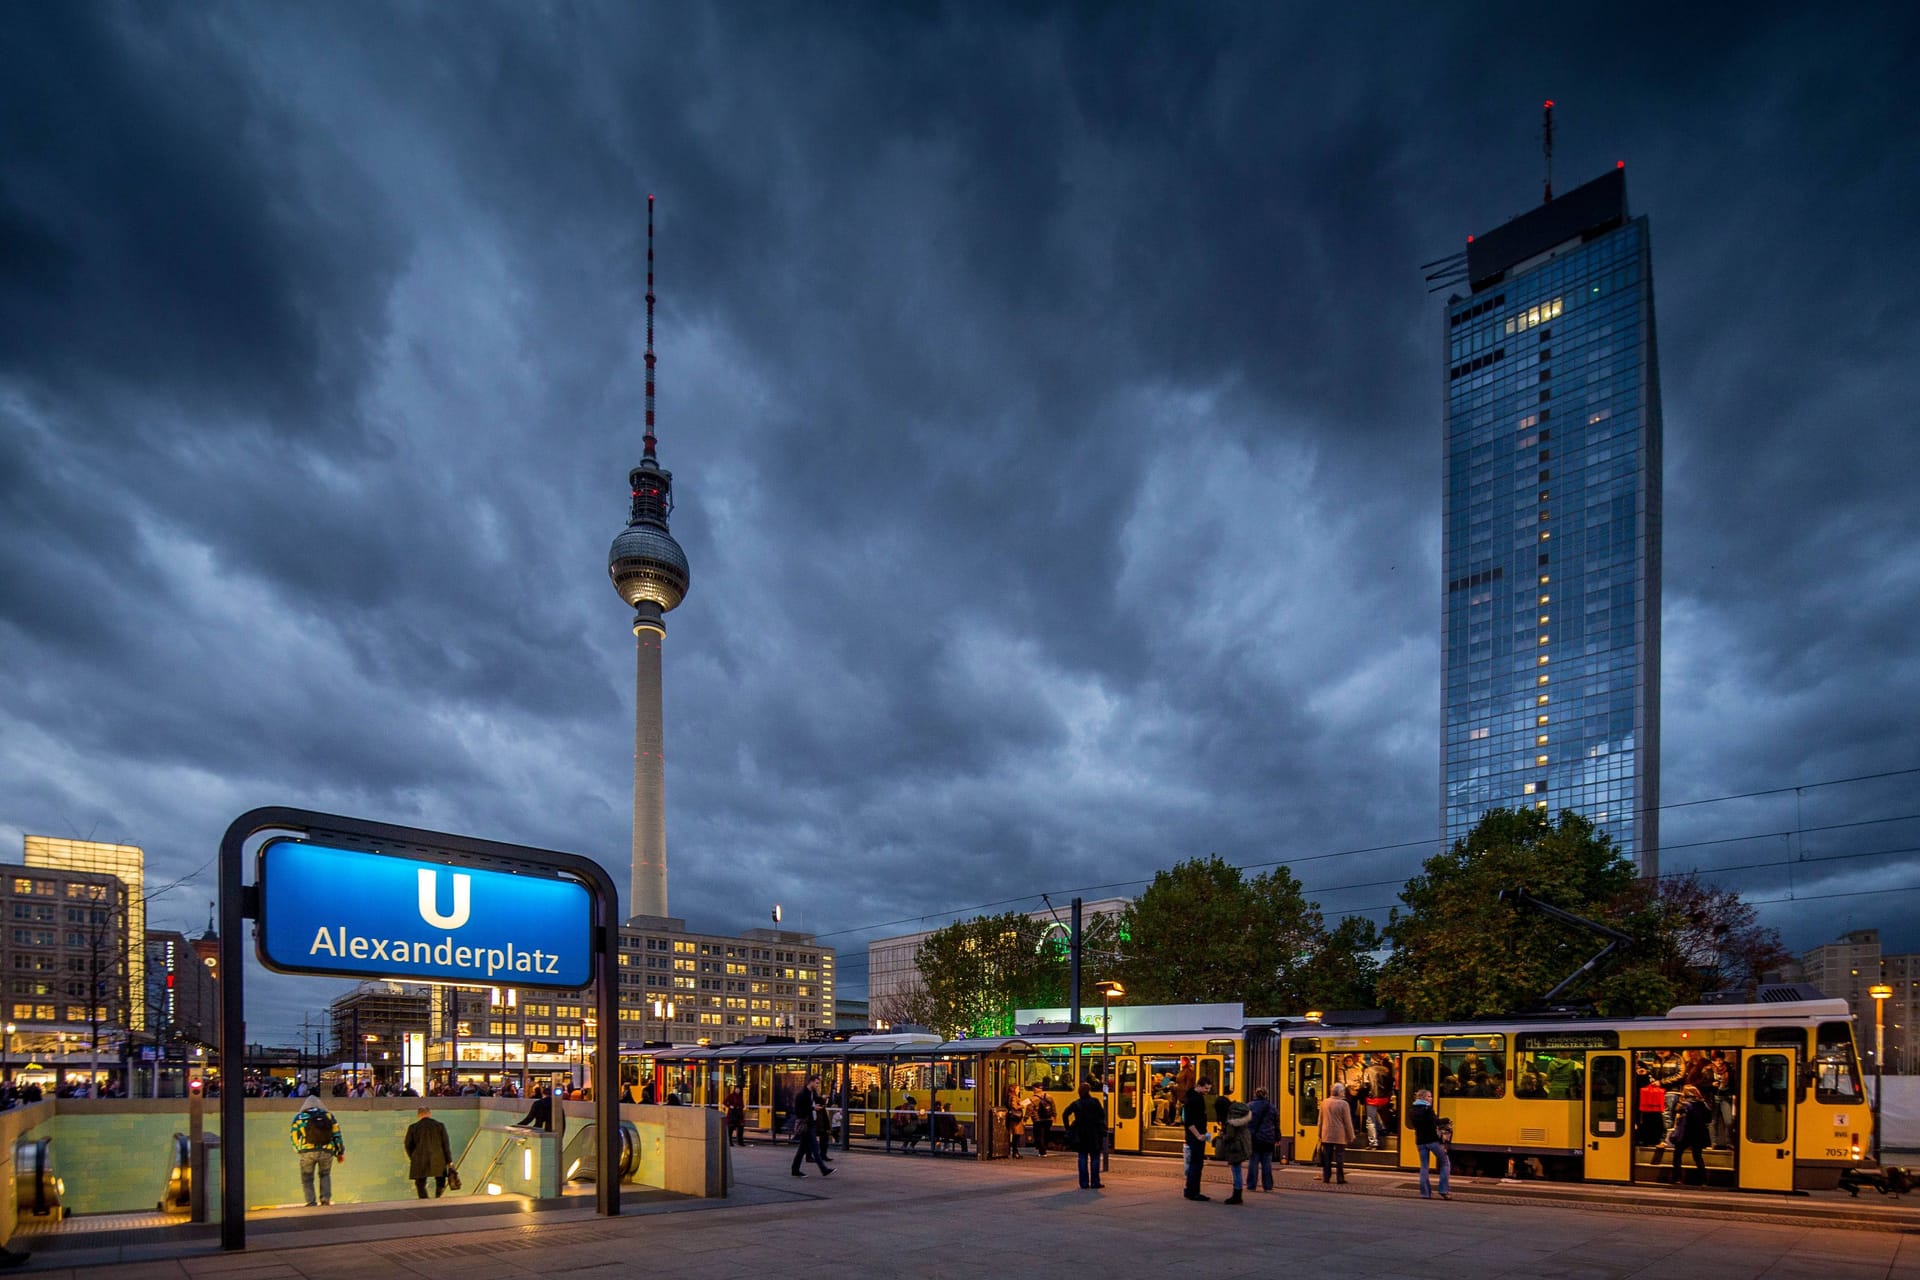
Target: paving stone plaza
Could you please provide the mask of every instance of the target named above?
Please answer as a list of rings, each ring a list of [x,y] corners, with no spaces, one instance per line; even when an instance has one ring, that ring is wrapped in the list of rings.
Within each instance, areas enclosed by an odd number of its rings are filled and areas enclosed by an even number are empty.
[[[626,1280],[635,1276],[748,1277],[790,1273],[917,1277],[1033,1275],[1037,1268],[1087,1268],[1143,1275],[1233,1276],[1301,1273],[1321,1277],[1503,1276],[1593,1278],[1635,1277],[1920,1277],[1920,1199],[1775,1198],[1693,1190],[1608,1190],[1461,1179],[1450,1202],[1423,1201],[1405,1175],[1356,1173],[1347,1187],[1322,1187],[1316,1172],[1297,1166],[1280,1170],[1277,1190],[1228,1207],[1225,1168],[1208,1167],[1205,1204],[1180,1199],[1178,1162],[1148,1158],[1116,1159],[1104,1192],[1080,1191],[1070,1156],[982,1163],[846,1151],[831,1179],[789,1177],[790,1146],[737,1149],[733,1192],[724,1201],[638,1196],[615,1219],[596,1218],[585,1203],[535,1212],[501,1201],[482,1217],[408,1205],[281,1211],[251,1219],[247,1252],[221,1255],[207,1242],[85,1244],[81,1238],[36,1251],[25,1274],[120,1280],[404,1280],[408,1278]]]

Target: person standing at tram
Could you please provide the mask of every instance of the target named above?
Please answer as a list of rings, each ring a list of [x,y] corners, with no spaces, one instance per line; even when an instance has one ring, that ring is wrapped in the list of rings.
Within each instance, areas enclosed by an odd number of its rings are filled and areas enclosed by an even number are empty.
[[[1344,1159],[1345,1148],[1355,1140],[1356,1134],[1352,1111],[1345,1096],[1345,1084],[1334,1083],[1330,1095],[1322,1105],[1319,1119],[1320,1141],[1320,1161],[1324,1183],[1336,1179],[1343,1186],[1346,1182]]]
[[[1279,1135],[1277,1110],[1269,1099],[1266,1087],[1257,1087],[1249,1107],[1249,1136],[1251,1140],[1251,1163],[1247,1175],[1247,1189],[1271,1192],[1274,1188],[1272,1161]]]
[[[1429,1160],[1437,1165],[1439,1182],[1438,1191],[1441,1199],[1450,1199],[1450,1155],[1446,1144],[1440,1136],[1441,1127],[1447,1122],[1433,1110],[1431,1091],[1420,1089],[1407,1116],[1407,1123],[1413,1132],[1420,1157],[1420,1193],[1422,1198],[1431,1198],[1432,1189],[1429,1177]]]
[[[1009,1083],[1003,1093],[1002,1101],[1005,1117],[1004,1121],[1010,1158],[1019,1158],[1020,1154],[1019,1147],[1022,1118],[1022,1100],[1015,1084]]]
[[[1101,1189],[1101,1160],[1107,1138],[1107,1118],[1105,1109],[1089,1081],[1083,1079],[1078,1085],[1078,1097],[1068,1105],[1061,1118],[1069,1143],[1078,1153],[1079,1186],[1083,1189]]]
[[[1699,1089],[1691,1084],[1682,1088],[1682,1100],[1675,1114],[1674,1130],[1671,1138],[1673,1149],[1671,1182],[1676,1185],[1683,1183],[1682,1155],[1690,1151],[1702,1186],[1708,1181],[1703,1152],[1708,1143],[1711,1123],[1710,1113]]]
[[[1184,1195],[1188,1200],[1205,1201],[1211,1198],[1200,1192],[1201,1181],[1206,1161],[1209,1116],[1206,1095],[1206,1080],[1196,1079],[1184,1095],[1182,1103],[1182,1121],[1184,1132],[1185,1180]]]
[[[1033,1127],[1033,1144],[1039,1156],[1047,1156],[1056,1110],[1049,1094],[1037,1083],[1033,1088],[1030,1109]]]
[[[729,1090],[723,1100],[728,1140],[729,1145],[745,1146],[744,1133],[744,1099],[737,1081],[731,1082]]]

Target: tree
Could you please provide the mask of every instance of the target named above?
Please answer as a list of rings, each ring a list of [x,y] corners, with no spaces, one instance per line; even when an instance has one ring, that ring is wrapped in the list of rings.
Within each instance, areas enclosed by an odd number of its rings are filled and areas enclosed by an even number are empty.
[[[1651,908],[1660,915],[1661,970],[1684,1002],[1709,991],[1738,990],[1750,995],[1764,973],[1793,959],[1775,929],[1758,924],[1758,912],[1735,891],[1703,883],[1695,873],[1661,878],[1652,893]]]
[[[1528,1007],[1575,970],[1602,944],[1593,936],[1499,899],[1501,889],[1523,888],[1554,905],[1641,936],[1656,932],[1647,919],[1627,919],[1635,869],[1588,819],[1568,810],[1555,822],[1539,811],[1490,810],[1470,834],[1424,864],[1423,873],[1408,880],[1385,932],[1394,949],[1380,976],[1380,995],[1405,1016],[1422,1021],[1501,1015]],[[1606,1005],[1643,1005],[1665,986],[1641,958],[1600,978],[1589,994],[1608,1012],[1636,1011]]]
[[[933,933],[922,944],[915,959],[928,1005],[929,1026],[950,1038],[1013,1034],[1015,1008],[1034,1004],[1047,987],[1042,974],[1048,960],[1041,954],[1043,924],[1017,912],[957,922]]]
[[[1329,934],[1317,905],[1307,900],[1297,879],[1284,866],[1250,879],[1215,854],[1206,859],[1192,859],[1160,872],[1123,918],[1120,969],[1130,1002],[1153,1004],[1241,1002],[1251,1014],[1301,1013],[1312,1007],[1370,1007],[1373,963],[1369,954],[1379,943],[1371,923],[1354,917]]]
[[[1593,935],[1498,899],[1501,889],[1522,888],[1554,905],[1627,933],[1634,941],[1581,991],[1601,1013],[1619,1016],[1658,1012],[1728,986],[1751,987],[1762,972],[1788,958],[1776,932],[1758,925],[1755,911],[1734,891],[1703,884],[1693,874],[1645,882],[1593,822],[1569,810],[1552,821],[1540,812],[1496,809],[1451,849],[1430,859],[1401,892],[1405,912],[1396,909],[1385,934],[1395,948],[1380,977],[1381,996],[1412,1020],[1446,1020],[1511,1013],[1531,1006],[1593,955],[1603,943]]]
[[[1070,943],[1053,924],[1017,912],[954,923],[928,937],[916,954],[919,986],[888,1001],[890,1012],[873,1011],[892,1022],[920,1022],[951,1037],[1014,1035],[1017,1009],[1068,1007],[1071,976]],[[1095,916],[1082,922],[1082,1009],[1101,1003],[1095,984],[1112,971],[1120,930],[1114,917]]]

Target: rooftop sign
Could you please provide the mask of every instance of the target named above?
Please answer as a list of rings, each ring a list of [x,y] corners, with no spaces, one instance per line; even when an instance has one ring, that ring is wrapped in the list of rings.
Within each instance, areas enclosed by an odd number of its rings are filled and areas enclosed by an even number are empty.
[[[592,982],[594,906],[589,888],[576,881],[337,848],[297,840],[274,839],[260,849],[258,946],[262,962],[280,972],[575,990]]]

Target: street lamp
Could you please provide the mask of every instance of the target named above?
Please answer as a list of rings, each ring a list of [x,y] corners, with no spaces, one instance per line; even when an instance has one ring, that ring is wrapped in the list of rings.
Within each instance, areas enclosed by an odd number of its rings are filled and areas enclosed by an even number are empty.
[[[5,1035],[4,1045],[0,1047],[0,1082],[11,1082],[11,1070],[10,1063],[12,1039],[16,1030],[16,1023],[9,1021],[4,1025]]]
[[[1113,1117],[1109,1100],[1109,1083],[1113,1070],[1110,1054],[1110,1002],[1112,997],[1125,995],[1123,984],[1115,980],[1103,980],[1095,984],[1103,999],[1101,1079],[1102,1105],[1107,1114],[1107,1137],[1102,1146],[1102,1171],[1110,1171],[1113,1125]]]
[[[1886,1001],[1893,995],[1890,984],[1878,983],[1870,986],[1869,993],[1874,1002],[1876,1039],[1875,1048],[1875,1082],[1872,1111],[1873,1127],[1873,1141],[1872,1154],[1875,1165],[1879,1166],[1881,1151],[1881,1122],[1884,1040],[1884,1013]]]
[[[652,1002],[652,1010],[655,1018],[662,1023],[661,1027],[663,1038],[671,1042],[665,1023],[676,1015],[674,1003],[669,999],[655,998]],[[658,1101],[662,1087],[656,1059],[653,1093]]]

